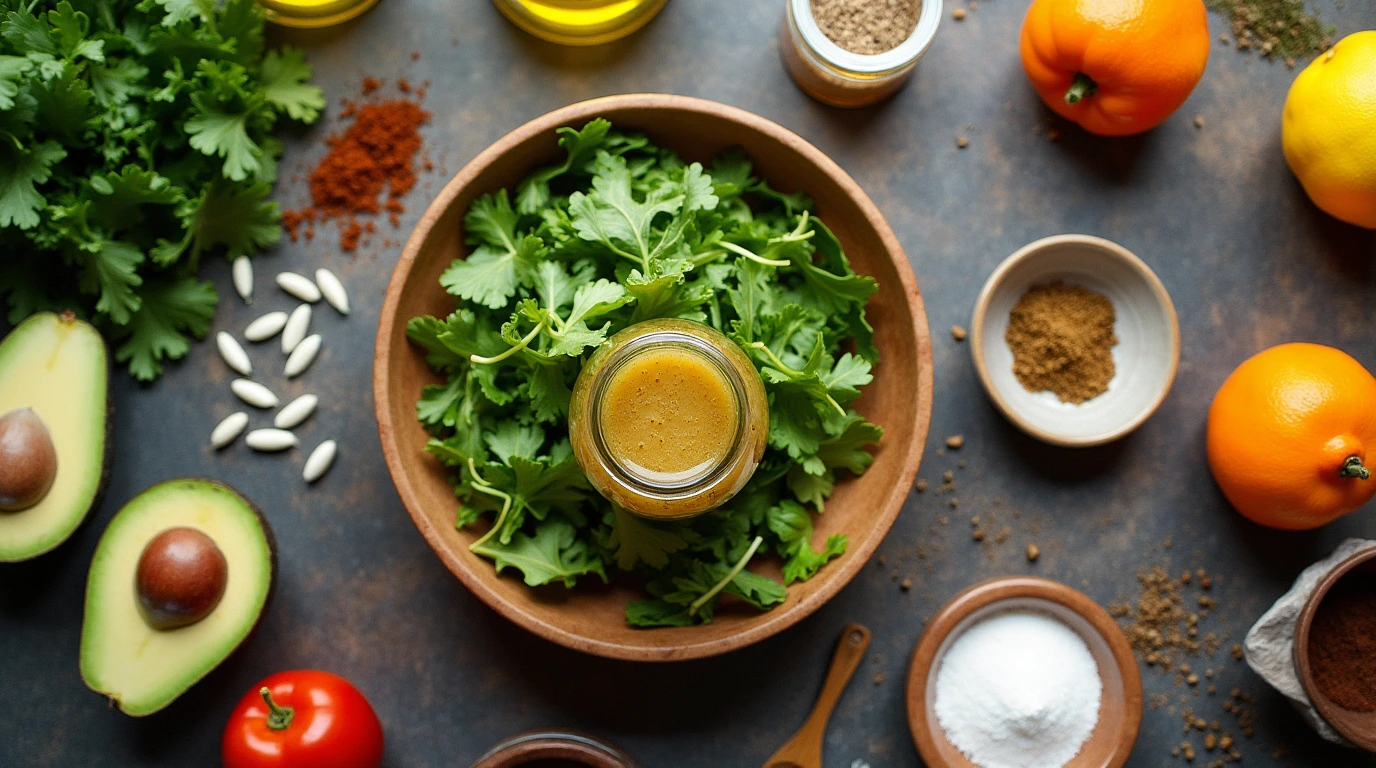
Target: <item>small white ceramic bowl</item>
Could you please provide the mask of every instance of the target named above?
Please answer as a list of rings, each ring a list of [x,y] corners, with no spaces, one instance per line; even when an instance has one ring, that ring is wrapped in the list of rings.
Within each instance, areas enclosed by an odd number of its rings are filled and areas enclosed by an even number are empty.
[[[1134,254],[1116,243],[1093,236],[1069,234],[1044,238],[1023,247],[1006,259],[988,278],[976,303],[972,324],[971,351],[983,387],[998,408],[1019,428],[1042,441],[1062,446],[1079,447],[1098,445],[1120,438],[1138,427],[1157,410],[1170,390],[1178,367],[1180,342],[1177,317],[1171,299],[1156,274]],[[1087,288],[1108,297],[1115,309],[1115,332],[1119,340],[1112,352],[1116,370],[1106,392],[1081,404],[1062,403],[1051,391],[1029,392],[1013,375],[1013,354],[1004,338],[1012,308],[1029,288],[1058,281]]]

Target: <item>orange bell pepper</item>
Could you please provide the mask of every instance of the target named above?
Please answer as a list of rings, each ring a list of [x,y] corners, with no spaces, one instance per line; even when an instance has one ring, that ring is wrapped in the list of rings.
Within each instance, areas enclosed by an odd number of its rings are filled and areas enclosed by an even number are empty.
[[[1023,23],[1020,47],[1024,69],[1041,98],[1052,110],[1097,135],[1122,136],[1140,133],[1159,125],[1183,104],[1203,75],[1211,47],[1206,12],[1202,0],[1033,0]]]

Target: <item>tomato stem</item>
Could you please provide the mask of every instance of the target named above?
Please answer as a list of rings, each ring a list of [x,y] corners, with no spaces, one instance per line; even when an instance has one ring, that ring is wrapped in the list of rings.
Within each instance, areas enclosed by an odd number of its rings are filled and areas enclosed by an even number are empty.
[[[1359,456],[1353,455],[1346,459],[1339,473],[1340,477],[1349,478],[1355,478],[1363,480],[1370,479],[1371,471],[1365,467]]]
[[[289,706],[280,706],[273,700],[269,688],[263,686],[260,690],[260,694],[269,708],[270,712],[267,718],[267,724],[270,729],[276,731],[284,730],[289,727],[294,717],[294,708]]]
[[[1097,84],[1093,79],[1081,72],[1077,72],[1074,80],[1072,84],[1065,94],[1064,99],[1067,104],[1075,104],[1086,98],[1094,96],[1097,91]]]

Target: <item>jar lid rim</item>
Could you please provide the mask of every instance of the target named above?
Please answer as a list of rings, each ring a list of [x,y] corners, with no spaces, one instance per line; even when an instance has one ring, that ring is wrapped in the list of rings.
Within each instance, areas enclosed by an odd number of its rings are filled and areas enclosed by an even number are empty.
[[[788,0],[792,18],[805,43],[820,57],[841,69],[859,74],[881,74],[905,68],[921,57],[934,40],[942,16],[942,3],[938,0],[922,0],[917,22],[908,37],[895,48],[876,54],[862,54],[847,50],[833,41],[822,32],[812,12],[812,0]]]

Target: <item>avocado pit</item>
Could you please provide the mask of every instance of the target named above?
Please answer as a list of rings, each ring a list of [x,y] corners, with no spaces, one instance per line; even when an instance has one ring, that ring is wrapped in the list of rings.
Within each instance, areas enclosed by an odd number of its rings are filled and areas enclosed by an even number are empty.
[[[12,410],[0,417],[0,511],[14,512],[29,508],[42,500],[51,488],[57,473],[57,455],[50,433],[43,421],[31,408],[24,407]]]
[[[228,563],[222,551],[210,537],[195,528],[175,527],[161,532],[146,545],[140,557],[135,575],[137,596],[144,619],[155,629],[166,630],[182,627],[198,622],[211,613],[221,600],[228,582]]]

